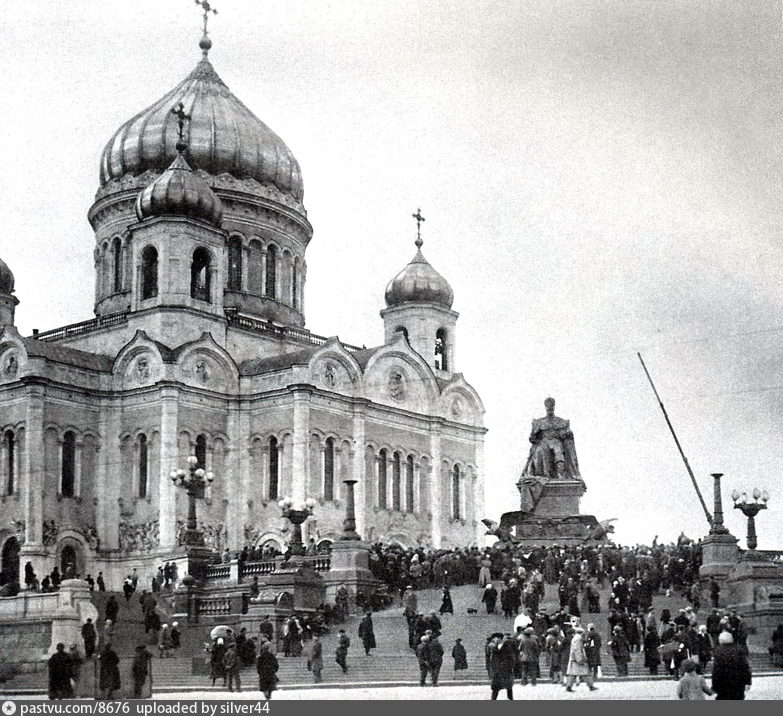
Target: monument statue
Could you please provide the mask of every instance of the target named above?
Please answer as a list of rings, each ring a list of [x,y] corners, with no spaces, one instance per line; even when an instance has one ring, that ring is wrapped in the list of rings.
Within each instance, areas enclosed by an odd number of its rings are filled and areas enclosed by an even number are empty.
[[[522,474],[523,478],[528,476],[564,480],[568,479],[581,480],[575,448],[573,434],[570,428],[570,421],[554,415],[555,400],[549,396],[544,402],[547,416],[533,420],[529,441],[531,445],[530,454]]]
[[[608,535],[613,532],[612,519],[599,523],[595,516],[581,514],[579,504],[586,487],[580,473],[570,421],[555,415],[555,400],[550,397],[545,400],[546,416],[533,420],[530,436],[530,452],[517,484],[520,495],[520,510],[502,514],[499,524],[489,519],[482,520],[488,528],[488,533],[498,537],[503,542],[512,542],[529,546],[574,544],[609,541]]]

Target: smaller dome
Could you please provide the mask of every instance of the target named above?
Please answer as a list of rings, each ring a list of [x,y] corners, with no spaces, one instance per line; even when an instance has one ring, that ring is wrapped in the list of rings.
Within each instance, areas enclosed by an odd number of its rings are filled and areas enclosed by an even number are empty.
[[[15,280],[14,275],[5,262],[0,259],[0,293],[7,294],[11,294],[14,292]]]
[[[166,171],[139,193],[136,203],[136,213],[139,220],[164,216],[184,216],[205,221],[217,227],[222,223],[222,203],[205,180],[193,172],[181,150]]]
[[[385,301],[388,307],[396,306],[408,302],[423,302],[439,304],[447,308],[451,308],[454,296],[450,285],[429,263],[424,257],[419,248],[411,262],[394,278],[387,285],[385,293]],[[421,246],[419,241],[416,246]]]

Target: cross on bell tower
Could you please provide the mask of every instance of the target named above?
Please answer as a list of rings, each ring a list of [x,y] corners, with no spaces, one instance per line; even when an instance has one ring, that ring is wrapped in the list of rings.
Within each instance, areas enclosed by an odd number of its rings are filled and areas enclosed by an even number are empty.
[[[187,143],[185,139],[185,123],[191,119],[191,116],[185,113],[184,109],[184,105],[181,101],[176,107],[171,109],[171,114],[177,117],[178,123],[178,139],[176,147],[179,152],[184,152],[187,147]]]
[[[421,214],[420,208],[418,208],[416,213],[411,216],[416,220],[417,224],[417,238],[415,243],[418,249],[423,245],[423,241],[421,238],[421,223],[425,221],[425,218]]]

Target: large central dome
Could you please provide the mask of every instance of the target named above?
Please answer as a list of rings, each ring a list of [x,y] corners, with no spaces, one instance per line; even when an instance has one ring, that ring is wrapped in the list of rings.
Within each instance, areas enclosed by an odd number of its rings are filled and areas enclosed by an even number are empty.
[[[178,120],[170,111],[181,102],[190,118],[187,130],[188,160],[193,167],[214,176],[226,173],[238,179],[253,179],[263,185],[271,185],[301,203],[303,195],[303,184],[299,164],[285,143],[247,108],[226,86],[205,56],[187,78],[151,106],[135,116],[120,127],[104,149],[101,159],[100,178],[101,187],[129,175],[136,176],[148,171],[163,173],[177,156]]]

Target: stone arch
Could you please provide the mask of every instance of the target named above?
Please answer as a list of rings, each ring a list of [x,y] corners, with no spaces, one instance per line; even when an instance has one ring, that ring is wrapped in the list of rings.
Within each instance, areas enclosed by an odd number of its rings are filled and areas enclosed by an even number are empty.
[[[276,532],[268,531],[261,534],[254,540],[253,545],[254,548],[261,549],[268,544],[272,543],[277,547],[280,552],[284,554],[287,548],[285,540],[283,536]]]
[[[0,583],[4,584],[12,582],[21,582],[20,550],[21,546],[17,535],[8,534],[0,547],[0,575],[2,575],[2,579]]]
[[[67,529],[59,531],[57,544],[55,550],[55,563],[58,567],[62,575],[66,574],[64,561],[71,556],[75,559],[75,568],[76,574],[82,575],[86,574],[88,546],[82,535],[74,530]]]

